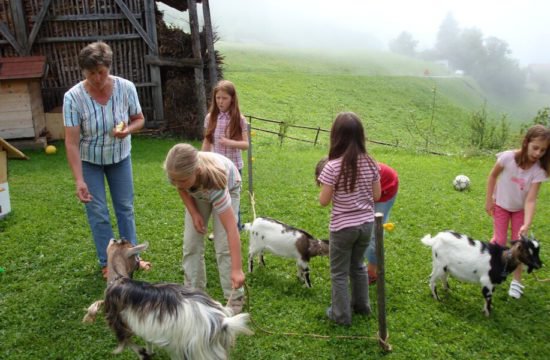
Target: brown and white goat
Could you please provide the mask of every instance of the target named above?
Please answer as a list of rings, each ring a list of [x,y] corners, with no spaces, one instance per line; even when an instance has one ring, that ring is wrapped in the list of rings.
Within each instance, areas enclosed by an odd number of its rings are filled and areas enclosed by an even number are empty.
[[[279,256],[296,259],[298,270],[298,277],[305,282],[307,287],[311,288],[311,283],[309,273],[309,260],[315,256],[325,256],[329,254],[329,246],[327,240],[318,240],[305,231],[293,227],[276,220],[265,217],[258,217],[251,223],[246,223],[243,228],[249,231],[249,249],[248,268],[249,272],[253,272],[253,267],[254,257],[259,254],[260,261],[264,266],[265,264],[262,252],[266,251]]]
[[[132,275],[139,265],[138,254],[147,248],[147,244],[133,246],[128,241],[111,239],[107,250],[108,258],[108,283],[104,300],[96,302],[90,306],[84,321],[93,320],[100,306],[104,305],[107,322],[117,337],[118,346],[113,353],[121,353],[127,345],[142,359],[150,359],[154,345],[165,349],[170,355],[171,359],[227,359],[230,348],[239,333],[252,334],[246,324],[249,318],[248,314],[233,315],[232,311],[211,298],[201,291],[178,284],[166,283],[153,284],[131,279]],[[133,343],[131,338],[134,334],[144,339],[147,345],[146,349]]]
[[[445,289],[449,289],[447,279],[449,274],[462,281],[480,283],[485,301],[483,310],[486,316],[490,315],[491,310],[492,294],[496,285],[501,283],[506,279],[507,275],[511,273],[522,263],[528,267],[528,274],[534,269],[539,269],[542,265],[539,255],[540,245],[537,240],[521,236],[521,240],[513,241],[511,248],[500,246],[496,244],[483,242],[452,231],[443,231],[432,237],[428,235],[421,239],[422,243],[432,247],[432,271],[430,281],[430,287],[433,297],[439,300],[436,289],[436,280],[441,279]]]

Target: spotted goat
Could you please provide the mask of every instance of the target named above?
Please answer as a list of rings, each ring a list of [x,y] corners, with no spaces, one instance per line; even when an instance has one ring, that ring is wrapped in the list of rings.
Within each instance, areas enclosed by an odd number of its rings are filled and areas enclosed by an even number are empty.
[[[307,232],[293,227],[276,220],[266,217],[258,217],[251,223],[246,223],[243,228],[249,231],[249,241],[248,268],[249,272],[253,272],[254,257],[259,254],[259,259],[262,265],[266,265],[263,256],[264,251],[283,257],[296,259],[298,270],[298,277],[305,283],[308,288],[312,288],[309,272],[309,262],[312,257],[319,256],[325,256],[329,254],[329,246],[327,240],[320,240],[315,238]]]
[[[105,291],[104,300],[97,301],[89,307],[83,321],[89,322],[93,321],[100,307],[104,305],[107,322],[117,337],[118,346],[113,353],[121,353],[128,346],[142,359],[150,359],[153,353],[153,346],[164,348],[170,355],[171,359],[228,359],[229,350],[239,333],[252,334],[247,325],[249,314],[244,313],[233,316],[231,309],[224,307],[201,291],[178,284],[168,283],[153,284],[132,279],[132,275],[139,265],[138,254],[147,248],[147,243],[135,246],[125,240],[116,240],[112,239],[108,246],[108,285]],[[131,338],[134,334],[143,338],[147,348],[134,344]]]
[[[528,274],[534,269],[539,269],[542,265],[539,255],[540,245],[536,239],[522,236],[520,240],[513,241],[510,247],[502,247],[496,244],[479,241],[453,231],[443,231],[434,236],[426,235],[421,239],[422,243],[432,248],[432,272],[430,276],[430,288],[433,296],[436,300],[440,300],[436,288],[436,281],[441,279],[445,289],[448,289],[448,274],[464,282],[480,283],[485,301],[483,310],[486,316],[490,315],[491,310],[492,296],[495,286],[506,280],[507,275],[511,273],[522,263],[528,267]]]

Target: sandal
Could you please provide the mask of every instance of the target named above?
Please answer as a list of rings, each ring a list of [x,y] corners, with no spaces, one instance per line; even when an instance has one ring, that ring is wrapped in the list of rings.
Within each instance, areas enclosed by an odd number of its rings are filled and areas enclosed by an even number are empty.
[[[107,280],[108,276],[108,268],[107,266],[103,266],[101,270],[103,278],[106,280]]]
[[[141,270],[148,271],[152,268],[152,264],[150,262],[139,259],[139,269]]]
[[[523,285],[519,282],[516,280],[512,280],[512,283],[511,281],[509,291],[508,293],[510,297],[517,299],[521,298],[521,297],[523,293],[524,285]]]

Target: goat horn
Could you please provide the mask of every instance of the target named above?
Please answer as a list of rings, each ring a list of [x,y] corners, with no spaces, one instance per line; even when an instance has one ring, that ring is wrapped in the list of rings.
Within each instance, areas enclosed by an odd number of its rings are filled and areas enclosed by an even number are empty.
[[[137,255],[146,250],[148,247],[149,246],[147,242],[137,245],[130,249],[129,250],[127,253],[127,257],[129,257]]]

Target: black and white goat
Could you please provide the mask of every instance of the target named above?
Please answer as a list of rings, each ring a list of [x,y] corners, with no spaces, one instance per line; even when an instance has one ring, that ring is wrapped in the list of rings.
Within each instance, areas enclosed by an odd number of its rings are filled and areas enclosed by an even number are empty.
[[[510,248],[480,241],[452,231],[443,231],[432,237],[428,235],[421,239],[422,243],[432,247],[433,266],[430,281],[430,287],[433,297],[439,301],[436,289],[436,280],[441,279],[445,289],[449,289],[447,279],[449,274],[463,281],[481,284],[485,303],[483,310],[486,316],[490,316],[492,295],[495,285],[502,283],[506,279],[507,275],[511,273],[522,263],[528,267],[528,274],[534,269],[539,269],[542,265],[539,255],[540,245],[538,241],[534,239],[523,237],[519,240],[513,242]]]
[[[230,348],[238,333],[251,334],[246,324],[249,318],[248,314],[233,315],[232,311],[202,292],[179,284],[162,283],[152,284],[131,279],[132,275],[139,265],[137,255],[147,248],[147,244],[132,246],[127,240],[112,240],[109,244],[107,251],[108,257],[108,283],[104,300],[98,301],[91,305],[83,321],[93,321],[97,312],[103,303],[107,322],[117,337],[118,346],[113,353],[121,353],[127,345],[142,359],[150,359],[153,345],[166,349],[172,359],[227,359]],[[133,343],[131,338],[134,334],[144,339],[147,345],[147,349]]]
[[[309,273],[309,260],[315,256],[325,256],[329,254],[329,246],[327,240],[318,240],[305,231],[293,227],[273,219],[265,217],[258,217],[251,223],[246,223],[243,228],[249,231],[249,249],[248,268],[249,272],[253,272],[253,267],[254,257],[259,254],[260,261],[264,266],[265,264],[262,252],[266,251],[279,256],[296,259],[298,270],[298,277],[305,282],[307,287],[311,288],[311,283]]]

